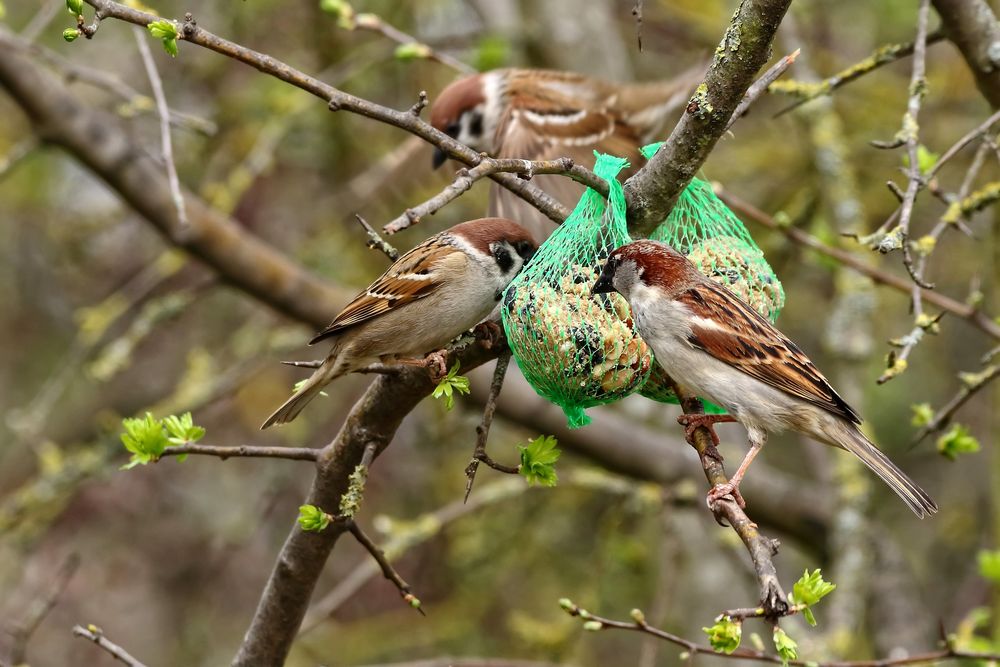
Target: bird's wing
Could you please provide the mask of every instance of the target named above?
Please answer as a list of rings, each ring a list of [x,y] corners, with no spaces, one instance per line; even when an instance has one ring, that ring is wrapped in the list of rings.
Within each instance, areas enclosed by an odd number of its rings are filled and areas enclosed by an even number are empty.
[[[861,423],[860,417],[836,392],[827,380],[800,349],[765,319],[726,290],[708,279],[697,286],[680,294],[676,299],[686,305],[693,315],[689,343],[696,348],[764,383],[813,404],[854,423]]]
[[[426,297],[441,287],[441,268],[443,263],[458,263],[467,261],[465,255],[458,249],[441,241],[439,237],[432,237],[405,254],[392,264],[387,271],[347,305],[324,330],[318,333],[309,343],[312,344],[400,307]]]
[[[583,109],[561,110],[557,108],[541,108],[537,110],[511,108],[498,129],[497,157],[536,160],[551,160],[567,156],[581,166],[592,168],[595,160],[594,150],[627,158],[633,166],[642,166],[638,151],[639,139],[611,112],[604,109]],[[490,214],[515,220],[529,229],[540,242],[555,229],[554,223],[518,196],[495,183],[490,192]],[[582,185],[566,177],[558,175],[540,175],[531,179],[534,183],[569,209],[574,208],[585,189]]]

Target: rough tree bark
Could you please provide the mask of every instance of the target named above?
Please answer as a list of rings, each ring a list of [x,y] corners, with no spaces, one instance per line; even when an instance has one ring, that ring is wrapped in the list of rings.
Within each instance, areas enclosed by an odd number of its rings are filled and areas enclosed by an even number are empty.
[[[994,109],[1000,108],[1000,26],[993,11],[985,0],[930,0],[941,19],[946,36],[960,51],[974,75],[978,89]]]

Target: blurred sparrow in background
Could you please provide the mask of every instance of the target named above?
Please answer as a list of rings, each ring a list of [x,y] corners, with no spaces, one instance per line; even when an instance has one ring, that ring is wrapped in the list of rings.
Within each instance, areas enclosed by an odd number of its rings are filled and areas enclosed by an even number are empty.
[[[596,294],[618,291],[629,301],[638,330],[667,374],[687,393],[703,397],[727,409],[728,415],[687,415],[679,419],[690,428],[718,421],[738,421],[747,429],[751,448],[728,484],[715,486],[708,494],[710,507],[719,498],[730,494],[743,506],[738,488],[746,469],[765,443],[768,433],[789,429],[854,453],[895,491],[919,518],[937,512],[936,503],[867,439],[859,427],[861,418],[834,390],[803,352],[764,318],[728,290],[701,274],[688,259],[665,244],[648,240],[630,243],[613,251],[592,291]]]
[[[261,429],[293,420],[311,399],[327,384],[338,377],[377,362],[409,361],[440,348],[487,317],[499,302],[503,290],[533,254],[537,244],[525,228],[509,220],[498,218],[485,218],[459,224],[431,237],[402,256],[380,277],[338,314],[330,325],[311,340],[310,345],[331,338],[333,346],[326,360],[279,409],[264,422]]]
[[[568,157],[588,168],[593,166],[595,150],[627,158],[636,170],[643,163],[637,148],[661,137],[667,122],[690,97],[706,69],[706,65],[699,65],[670,80],[645,83],[620,84],[568,72],[530,69],[500,69],[463,78],[447,86],[433,102],[430,119],[433,126],[474,149],[494,157],[546,160]],[[541,242],[555,229],[554,223],[529,204],[497,184],[491,187],[489,214],[517,219]],[[585,187],[561,175],[539,175],[532,179],[538,186],[566,206],[573,209]],[[434,158],[435,169],[445,162],[446,155],[438,149]]]

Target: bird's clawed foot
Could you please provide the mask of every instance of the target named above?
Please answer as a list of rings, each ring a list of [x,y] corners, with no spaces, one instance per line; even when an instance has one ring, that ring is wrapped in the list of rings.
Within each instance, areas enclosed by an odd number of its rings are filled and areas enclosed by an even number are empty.
[[[714,445],[718,446],[720,443],[719,437],[715,432],[713,427],[715,423],[736,422],[735,418],[727,414],[682,414],[677,419],[678,423],[685,427],[685,438],[690,444],[694,444],[693,439],[694,431],[700,427],[704,427],[709,431]]]
[[[714,485],[708,492],[706,496],[706,503],[708,507],[714,511],[714,505],[720,500],[728,496],[733,499],[737,503],[741,509],[745,509],[746,503],[739,490],[739,485],[732,482]]]
[[[448,359],[448,350],[442,349],[429,353],[424,360],[433,383],[438,383],[448,375],[448,369],[447,365]]]
[[[480,323],[474,328],[473,333],[477,341],[487,350],[493,349],[503,338],[503,330],[497,322],[491,320],[487,320]]]

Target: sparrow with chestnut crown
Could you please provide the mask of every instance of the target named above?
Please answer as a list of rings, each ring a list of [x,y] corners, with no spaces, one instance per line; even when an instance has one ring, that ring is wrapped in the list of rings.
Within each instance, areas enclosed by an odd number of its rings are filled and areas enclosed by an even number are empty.
[[[887,458],[860,430],[861,417],[842,399],[799,347],[731,292],[701,274],[689,260],[666,244],[646,240],[630,243],[613,251],[592,290],[596,294],[616,291],[628,299],[638,331],[653,350],[657,362],[685,393],[703,397],[725,408],[729,415],[682,416],[689,426],[720,421],[739,421],[748,431],[750,450],[728,484],[715,486],[708,494],[709,505],[729,494],[743,505],[738,488],[746,470],[765,442],[769,432],[791,430],[853,453],[886,483],[919,518],[934,513],[939,509],[930,496]]]
[[[485,218],[458,224],[429,238],[396,260],[387,271],[345,307],[328,326],[311,340],[311,344],[330,339],[333,344],[327,359],[295,393],[263,423],[261,429],[293,420],[324,386],[336,378],[374,363],[406,362],[440,348],[487,317],[497,305],[506,286],[533,254],[537,245],[530,233],[516,222],[500,218]]]
[[[593,165],[593,150],[627,158],[636,169],[641,163],[639,146],[659,138],[666,124],[688,99],[702,77],[707,66],[699,65],[673,79],[653,82],[620,84],[569,72],[535,69],[499,69],[463,78],[447,86],[432,103],[430,121],[433,126],[472,148],[494,157],[545,160],[567,157],[584,166]],[[542,242],[555,228],[553,222],[515,195],[494,183],[490,195],[490,214],[517,219]],[[538,175],[532,181],[564,205],[572,209],[585,188],[569,178],[557,175]],[[435,169],[445,162],[446,156],[439,148],[434,157]]]

